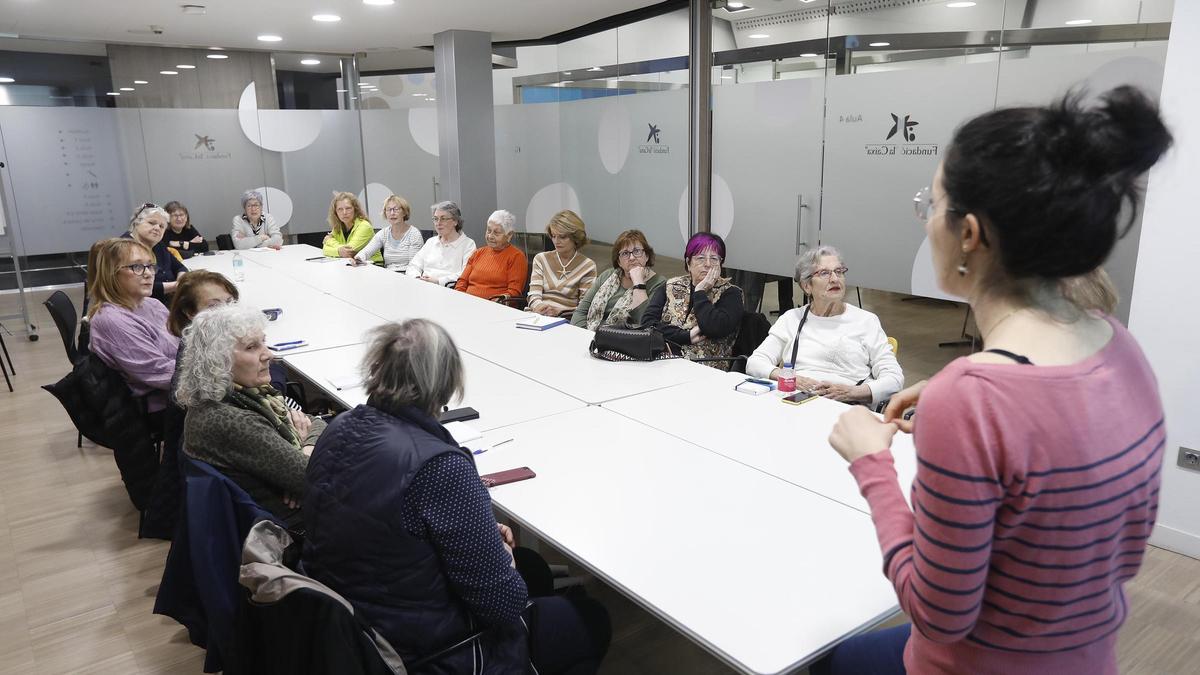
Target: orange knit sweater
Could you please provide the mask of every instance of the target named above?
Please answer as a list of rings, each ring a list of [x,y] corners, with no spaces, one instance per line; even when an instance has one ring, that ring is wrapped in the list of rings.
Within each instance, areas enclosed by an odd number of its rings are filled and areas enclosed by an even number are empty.
[[[519,296],[523,293],[528,267],[525,255],[516,247],[510,245],[499,251],[486,247],[477,249],[469,259],[455,286],[456,289],[486,299],[501,295]]]

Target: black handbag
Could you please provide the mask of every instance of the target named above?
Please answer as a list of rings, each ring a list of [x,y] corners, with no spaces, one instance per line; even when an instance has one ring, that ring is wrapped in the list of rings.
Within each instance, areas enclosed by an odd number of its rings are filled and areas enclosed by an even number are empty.
[[[662,333],[652,328],[641,328],[609,325],[597,328],[589,347],[592,356],[609,361],[651,361],[669,358],[678,358],[678,355],[672,354]]]

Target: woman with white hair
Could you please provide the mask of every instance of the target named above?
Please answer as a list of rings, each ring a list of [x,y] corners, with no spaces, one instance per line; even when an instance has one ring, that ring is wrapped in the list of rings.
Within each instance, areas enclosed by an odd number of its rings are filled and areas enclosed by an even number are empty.
[[[487,247],[475,250],[455,285],[456,289],[484,299],[504,300],[523,296],[528,266],[525,254],[509,242],[515,230],[515,216],[506,210],[496,210],[488,219],[485,234]]]
[[[540,592],[527,565],[546,566],[534,553],[516,547],[512,530],[497,523],[487,488],[483,485],[472,457],[437,420],[444,405],[461,396],[464,384],[463,361],[452,339],[442,326],[423,318],[379,326],[371,332],[362,367],[368,402],[338,416],[318,442],[308,465],[304,517],[306,532],[302,560],[307,574],[343,595],[407,663],[443,651],[420,672],[455,673],[594,673],[607,647],[612,630],[604,608],[582,594],[554,595],[552,579]]]
[[[265,343],[265,316],[257,309],[231,303],[198,313],[182,335],[186,349],[178,367],[175,397],[178,404],[187,409],[184,425],[184,452],[190,457],[209,463],[245,490],[258,504],[292,526],[301,522],[299,507],[306,488],[305,471],[312,448],[326,426],[322,420],[288,409],[282,396],[270,384],[271,353]]]
[[[788,311],[772,327],[768,336],[747,361],[747,375],[776,380],[785,367],[795,371],[797,389],[810,391],[835,400],[876,406],[904,387],[903,373],[876,315],[845,302],[847,268],[840,252],[835,247],[823,245],[805,252],[797,261],[795,279],[812,299],[808,305]]]
[[[236,249],[246,249],[262,247],[280,248],[283,244],[281,229],[271,214],[263,212],[263,199],[260,192],[253,190],[247,190],[240,196],[243,213],[233,218],[231,235]]]
[[[405,273],[421,280],[442,285],[452,284],[459,278],[469,257],[477,249],[473,240],[462,234],[463,222],[461,211],[458,205],[450,200],[431,205],[432,219],[437,236],[429,238],[410,262]]]
[[[164,304],[168,304],[168,296],[174,292],[177,279],[188,270],[177,254],[172,252],[163,239],[168,225],[169,216],[163,208],[149,202],[140,206],[131,218],[128,231],[122,237],[134,239],[148,248],[154,253],[155,260],[154,281],[151,297],[158,300]]]

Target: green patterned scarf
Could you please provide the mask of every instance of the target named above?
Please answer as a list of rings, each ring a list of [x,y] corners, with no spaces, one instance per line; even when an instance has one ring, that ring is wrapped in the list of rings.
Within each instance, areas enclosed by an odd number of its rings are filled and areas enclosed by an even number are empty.
[[[284,399],[271,385],[264,385],[257,387],[244,387],[235,383],[227,398],[230,403],[240,408],[256,412],[269,421],[282,438],[289,442],[298,450],[301,446],[301,441],[298,437],[297,432],[291,421]]]

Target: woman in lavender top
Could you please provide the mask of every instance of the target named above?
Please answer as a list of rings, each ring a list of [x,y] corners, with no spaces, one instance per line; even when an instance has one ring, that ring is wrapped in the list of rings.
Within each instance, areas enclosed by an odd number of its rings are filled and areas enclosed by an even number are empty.
[[[121,373],[135,396],[146,396],[149,413],[161,410],[165,407],[174,371],[179,340],[167,330],[168,311],[161,302],[151,297],[155,282],[156,258],[148,247],[134,239],[115,238],[99,242],[94,249],[94,269],[90,270],[89,299],[90,348],[105,364]]]

